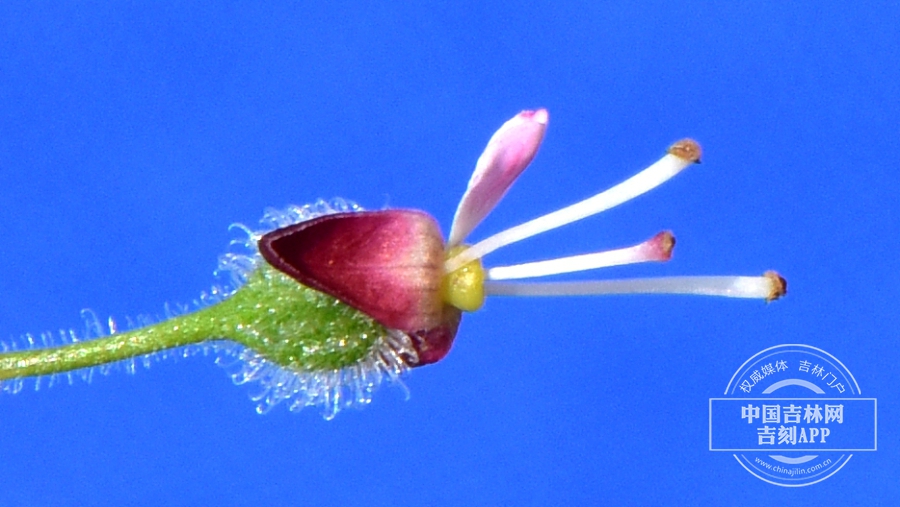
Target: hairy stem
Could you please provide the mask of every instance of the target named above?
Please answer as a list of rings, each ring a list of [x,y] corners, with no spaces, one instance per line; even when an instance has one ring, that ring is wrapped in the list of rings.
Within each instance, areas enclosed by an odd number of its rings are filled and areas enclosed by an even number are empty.
[[[13,352],[0,355],[0,380],[66,372],[82,368],[101,365],[176,347],[203,342],[213,336],[226,337],[226,330],[218,325],[221,320],[214,317],[219,307],[210,307],[191,314],[177,317],[161,323],[105,337],[78,342],[62,346]]]
[[[0,354],[0,380],[58,373],[115,362],[163,350],[214,340],[231,340],[250,348],[280,366],[298,371],[335,370],[354,364],[369,353],[377,340],[388,332],[366,315],[329,296],[304,286],[271,267],[264,265],[252,274],[246,284],[224,301],[196,312],[134,330],[61,346]]]

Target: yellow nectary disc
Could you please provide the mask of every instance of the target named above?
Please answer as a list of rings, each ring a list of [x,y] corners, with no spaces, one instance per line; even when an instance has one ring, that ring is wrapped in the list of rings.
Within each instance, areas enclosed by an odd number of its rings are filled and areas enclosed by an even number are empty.
[[[484,288],[485,272],[480,259],[476,259],[451,272],[444,275],[442,282],[442,297],[444,302],[464,311],[476,311],[483,305],[485,297]],[[445,257],[450,259],[469,247],[461,244],[448,250]]]

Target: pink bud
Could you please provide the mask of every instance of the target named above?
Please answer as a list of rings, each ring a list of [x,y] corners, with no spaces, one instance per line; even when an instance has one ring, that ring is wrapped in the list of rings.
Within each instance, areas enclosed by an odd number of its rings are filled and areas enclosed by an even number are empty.
[[[505,123],[492,137],[478,161],[465,193],[456,211],[448,242],[450,247],[461,243],[495,206],[502,198],[515,180],[533,159],[542,141],[549,118],[548,112],[543,108],[536,111],[523,111]]]

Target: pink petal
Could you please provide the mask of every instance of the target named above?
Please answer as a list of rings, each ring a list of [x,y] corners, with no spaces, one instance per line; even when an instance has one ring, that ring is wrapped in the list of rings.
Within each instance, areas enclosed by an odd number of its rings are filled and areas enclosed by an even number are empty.
[[[485,150],[477,161],[476,167],[454,217],[448,244],[454,246],[462,242],[468,235],[487,215],[502,198],[515,180],[533,159],[542,141],[549,117],[545,108],[534,111],[523,111],[505,123],[491,138]]]
[[[324,216],[270,232],[259,240],[259,251],[271,265],[305,285],[330,295],[370,316],[385,327],[410,332],[435,328],[442,325],[443,305],[440,295],[444,250],[438,224],[429,214],[415,210],[388,210],[369,212],[341,213]]]

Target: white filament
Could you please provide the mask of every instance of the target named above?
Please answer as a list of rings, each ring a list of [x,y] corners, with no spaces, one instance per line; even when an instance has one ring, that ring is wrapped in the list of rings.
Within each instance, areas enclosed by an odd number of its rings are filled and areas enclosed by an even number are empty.
[[[603,295],[624,294],[679,294],[721,296],[739,298],[771,299],[777,288],[773,279],[767,276],[688,276],[686,277],[670,277],[618,280],[532,283],[485,282],[485,293],[489,295],[532,296]]]
[[[595,253],[572,256],[550,260],[525,263],[516,265],[490,268],[487,271],[487,280],[503,280],[531,278],[609,267],[652,261],[664,259],[648,257],[645,243],[625,248]]]
[[[501,247],[558,227],[574,222],[609,209],[649,191],[675,176],[693,162],[668,153],[658,161],[636,175],[613,187],[590,198],[498,233],[478,243],[445,262],[445,272],[452,272],[469,262],[479,258]]]

